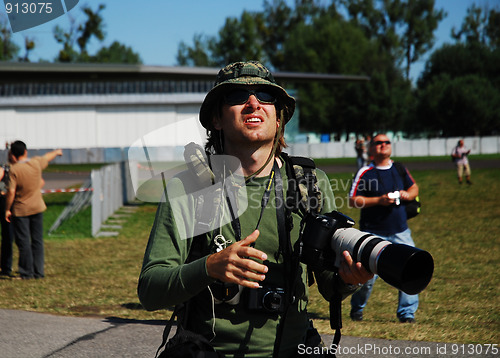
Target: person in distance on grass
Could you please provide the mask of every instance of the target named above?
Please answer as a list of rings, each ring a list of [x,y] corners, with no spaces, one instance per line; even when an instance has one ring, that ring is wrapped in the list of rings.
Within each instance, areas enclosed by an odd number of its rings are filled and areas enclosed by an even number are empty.
[[[456,147],[453,149],[452,156],[454,159],[457,168],[457,172],[458,184],[462,184],[463,180],[463,176],[465,175],[467,184],[472,184],[471,179],[471,171],[469,163],[468,156],[470,154],[471,150],[464,146],[464,140],[459,140]]]
[[[44,269],[43,217],[46,206],[40,189],[43,182],[42,171],[48,166],[49,162],[62,155],[62,149],[57,149],[46,153],[42,156],[29,157],[25,142],[16,141],[11,144],[9,154],[13,163],[10,172],[6,202],[5,220],[13,224],[15,240],[19,250],[19,273],[21,279],[43,278],[45,276]]]
[[[406,169],[404,177],[399,173],[391,158],[392,151],[391,142],[385,134],[377,134],[372,140],[368,149],[373,158],[373,162],[369,165],[360,169],[355,176],[349,195],[349,202],[352,207],[361,208],[360,230],[371,233],[391,242],[415,246],[407,222],[407,217],[404,205],[400,205],[402,201],[410,201],[418,196],[419,190],[415,181]],[[399,290],[397,316],[401,323],[415,323],[415,313],[418,307],[418,295],[409,295]],[[363,313],[377,276],[375,276],[351,297],[351,308],[350,317],[355,321],[362,321]]]
[[[248,202],[247,208],[240,216],[226,215],[231,218],[226,224],[193,239],[193,221],[175,214],[174,203],[164,200],[160,203],[147,247],[138,286],[138,295],[143,306],[149,310],[163,309],[188,301],[189,316],[183,322],[184,328],[204,336],[218,352],[228,357],[271,357],[279,351],[279,357],[296,357],[299,345],[305,343],[310,324],[307,313],[307,270],[304,264],[297,265],[297,280],[292,283],[290,248],[286,249],[287,241],[291,248],[298,239],[301,218],[294,212],[285,213],[286,207],[277,199],[287,194],[282,185],[288,183],[287,162],[282,154],[284,146],[284,127],[294,113],[295,101],[283,88],[277,85],[268,69],[258,61],[232,63],[219,71],[215,85],[205,98],[200,110],[200,123],[207,129],[208,139],[206,150],[213,154],[211,158],[224,154],[238,159],[245,177]],[[337,292],[344,297],[354,292],[358,284],[366,282],[372,276],[360,264],[353,261],[348,252],[344,252],[344,260],[338,274],[326,271],[314,272],[320,292],[328,300]],[[317,170],[318,185],[323,195],[323,212],[335,210],[332,190],[325,172]],[[185,194],[188,188],[182,175],[168,182],[166,195],[176,194],[175,200]],[[192,261],[185,263],[197,243],[202,242],[201,255]],[[286,314],[286,324],[279,326],[284,314],[281,305],[289,297],[293,297]],[[185,202],[179,209],[189,212],[196,212],[195,202]],[[293,226],[279,221],[282,214],[293,220]],[[230,202],[223,198],[213,211]],[[264,303],[264,297],[273,297],[272,304]]]

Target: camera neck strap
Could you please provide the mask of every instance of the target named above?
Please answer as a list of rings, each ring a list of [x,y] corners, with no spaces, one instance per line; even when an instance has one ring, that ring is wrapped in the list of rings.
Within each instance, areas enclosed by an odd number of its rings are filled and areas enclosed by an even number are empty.
[[[284,233],[286,237],[286,232],[280,233],[280,230],[285,227],[285,219],[283,193],[283,182],[280,170],[276,160],[275,161],[268,179],[261,201],[261,208],[258,220],[256,224],[255,230],[258,230],[265,209],[269,201],[271,194],[271,190],[274,183],[275,193],[275,197],[278,225],[278,232],[280,239],[280,248],[281,246],[281,237]],[[231,224],[235,233],[236,242],[241,240],[241,225],[238,217],[235,212],[231,202],[236,202],[235,193],[231,191],[227,191],[226,198],[231,216]]]

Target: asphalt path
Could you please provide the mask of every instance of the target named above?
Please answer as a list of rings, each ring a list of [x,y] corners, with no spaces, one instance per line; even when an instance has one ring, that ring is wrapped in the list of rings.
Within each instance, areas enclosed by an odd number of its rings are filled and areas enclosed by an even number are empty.
[[[44,190],[52,190],[65,189],[74,186],[83,184],[87,179],[90,179],[90,172],[43,172],[42,176],[45,181]]]
[[[165,321],[151,321],[129,320],[117,318],[81,318],[12,310],[0,310],[0,357],[7,358],[69,358],[134,357],[154,357],[157,349],[161,342]],[[423,357],[434,358],[457,357],[499,357],[491,352],[484,354],[487,347],[461,345],[461,344],[386,340],[347,336],[343,336],[337,353],[338,357],[390,358],[399,357]],[[472,349],[478,352],[482,349],[483,354],[477,355],[461,354],[463,350],[467,351]],[[324,334],[323,338],[327,347],[331,348],[332,336]]]

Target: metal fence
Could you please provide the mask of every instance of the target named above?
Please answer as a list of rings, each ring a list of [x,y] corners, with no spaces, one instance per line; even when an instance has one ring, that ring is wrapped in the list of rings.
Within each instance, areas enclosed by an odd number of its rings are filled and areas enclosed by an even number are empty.
[[[91,179],[93,191],[92,200],[92,235],[97,237],[104,222],[125,204],[135,201],[135,195],[131,183],[129,166],[127,162],[119,163],[108,165],[96,170],[92,170],[91,175]]]

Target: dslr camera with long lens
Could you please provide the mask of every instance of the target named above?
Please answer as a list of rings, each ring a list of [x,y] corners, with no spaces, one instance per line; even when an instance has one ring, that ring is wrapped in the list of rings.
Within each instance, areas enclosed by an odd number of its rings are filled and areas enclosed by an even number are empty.
[[[361,262],[365,269],[380,276],[387,283],[408,294],[417,294],[427,287],[432,277],[434,266],[433,258],[428,252],[408,245],[400,244],[395,244],[376,236],[353,228],[354,221],[340,212],[334,211],[323,215],[307,216],[302,235],[300,258],[302,262],[315,269],[335,270],[339,267],[343,251],[348,251],[355,262]]]

